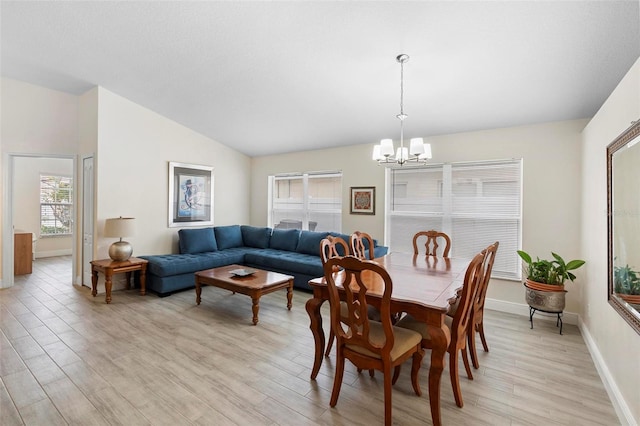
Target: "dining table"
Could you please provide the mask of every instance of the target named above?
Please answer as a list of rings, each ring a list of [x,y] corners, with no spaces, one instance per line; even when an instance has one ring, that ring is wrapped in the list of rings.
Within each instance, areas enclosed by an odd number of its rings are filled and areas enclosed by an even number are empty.
[[[445,364],[445,358],[451,339],[450,329],[445,323],[446,314],[457,299],[462,289],[466,270],[470,262],[469,259],[416,255],[412,253],[393,252],[373,260],[381,265],[388,271],[393,283],[390,305],[392,314],[404,312],[413,316],[416,320],[425,322],[432,342],[431,359],[429,371],[429,398],[433,425],[441,425],[440,404],[440,380]],[[305,305],[310,318],[310,328],[314,336],[315,346],[314,363],[310,379],[315,380],[322,364],[325,347],[325,337],[322,325],[321,305],[329,299],[328,287],[323,276],[308,281],[314,293]],[[379,309],[383,289],[383,285],[375,275],[368,275],[371,279],[367,284],[367,303]],[[344,272],[334,272],[334,278],[340,289],[343,285]],[[346,294],[341,290],[341,298]]]

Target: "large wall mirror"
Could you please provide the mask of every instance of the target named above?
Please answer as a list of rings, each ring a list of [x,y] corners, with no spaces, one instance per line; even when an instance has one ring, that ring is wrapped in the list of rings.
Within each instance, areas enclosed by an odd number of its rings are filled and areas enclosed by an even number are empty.
[[[608,298],[610,303],[639,334],[640,332],[640,120],[637,120],[607,147],[608,235]]]

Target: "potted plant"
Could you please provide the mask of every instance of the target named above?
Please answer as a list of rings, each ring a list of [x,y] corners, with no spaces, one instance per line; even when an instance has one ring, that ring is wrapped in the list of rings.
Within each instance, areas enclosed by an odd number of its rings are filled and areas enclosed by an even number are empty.
[[[640,304],[640,272],[633,270],[628,264],[623,267],[619,266],[614,266],[614,292],[622,299],[629,303]]]
[[[559,255],[552,252],[553,260],[542,260],[538,258],[534,261],[530,255],[522,250],[516,251],[520,257],[526,264],[526,285],[530,288],[541,291],[564,291],[564,282],[568,279],[573,282],[576,277],[571,271],[577,269],[583,265],[586,261],[577,259],[567,262]]]
[[[561,317],[565,306],[565,300],[566,290],[564,290],[564,282],[568,279],[572,282],[576,277],[571,271],[580,267],[586,262],[583,260],[573,260],[566,263],[563,258],[557,254],[552,252],[553,260],[542,260],[538,258],[534,261],[530,255],[523,251],[516,251],[526,265],[525,297],[530,309],[529,317],[531,324],[531,328],[533,328],[533,316],[536,311],[540,311],[557,314],[557,319],[556,326],[560,326],[560,334],[562,334],[562,321]]]

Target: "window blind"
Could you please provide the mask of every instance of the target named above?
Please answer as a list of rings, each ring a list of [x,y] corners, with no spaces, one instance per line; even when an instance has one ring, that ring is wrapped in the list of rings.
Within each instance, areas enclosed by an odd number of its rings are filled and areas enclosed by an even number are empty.
[[[341,231],[342,197],[342,172],[310,172],[298,174],[277,175],[269,177],[270,198],[269,217],[268,221],[269,225],[275,228],[292,228],[316,231]]]
[[[516,253],[520,246],[522,217],[521,210],[522,175],[522,159],[485,162],[454,163],[403,169],[390,169],[389,205],[387,211],[387,236],[391,250],[412,252],[412,237],[417,231],[435,229],[446,233],[452,238],[452,248],[450,253],[452,257],[470,258],[496,240],[500,242],[492,276],[509,279],[519,279],[521,270]]]

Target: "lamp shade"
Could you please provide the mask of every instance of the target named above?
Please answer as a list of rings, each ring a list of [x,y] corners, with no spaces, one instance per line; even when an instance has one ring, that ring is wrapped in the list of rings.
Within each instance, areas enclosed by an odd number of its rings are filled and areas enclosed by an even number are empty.
[[[372,159],[375,161],[379,161],[384,160],[384,156],[381,153],[381,145],[375,145],[373,150]]]
[[[391,156],[394,154],[394,150],[393,141],[390,139],[383,139],[380,144],[381,148],[380,153],[381,155],[387,157],[387,156]]]
[[[418,156],[425,153],[424,145],[423,140],[422,138],[412,138],[410,141],[410,155],[414,156]]]
[[[120,217],[118,218],[114,218],[106,219],[105,223],[104,234],[105,237],[110,237],[121,238],[135,235],[135,218],[126,218]]]
[[[431,145],[429,143],[425,143],[424,146],[424,153],[419,156],[420,159],[431,159],[432,157]]]

